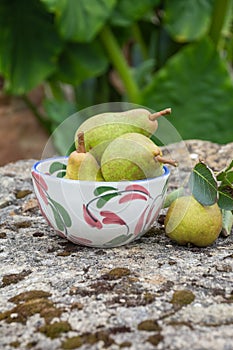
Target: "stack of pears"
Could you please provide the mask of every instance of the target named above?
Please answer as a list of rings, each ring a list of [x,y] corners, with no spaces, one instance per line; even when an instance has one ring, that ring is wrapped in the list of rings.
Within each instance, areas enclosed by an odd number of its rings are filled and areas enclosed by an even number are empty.
[[[158,125],[157,118],[171,113],[170,108],[151,114],[148,110],[140,108],[127,111],[128,112],[108,113],[98,114],[88,119],[80,126],[76,132],[75,137],[76,150],[69,155],[65,178],[76,180],[101,181],[110,181],[137,180],[156,177],[163,174],[163,164],[166,163],[176,166],[177,165],[175,161],[163,158],[161,150],[150,138],[157,129]]]

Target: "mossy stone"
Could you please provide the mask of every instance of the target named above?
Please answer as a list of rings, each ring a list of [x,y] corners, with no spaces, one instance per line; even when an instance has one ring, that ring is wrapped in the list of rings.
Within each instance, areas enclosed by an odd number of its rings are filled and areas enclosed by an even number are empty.
[[[187,305],[191,303],[195,300],[195,295],[191,292],[193,291],[187,290],[179,290],[175,291],[172,298],[170,302],[175,306],[177,307],[181,307]]]
[[[41,290],[33,290],[29,291],[23,292],[9,299],[9,301],[17,304],[23,301],[25,302],[30,300],[43,298],[47,298],[51,296],[51,293]]]
[[[149,320],[145,320],[138,324],[138,330],[143,331],[159,331],[157,332],[161,331],[161,327],[159,326],[157,321],[155,320],[147,319]]]
[[[62,321],[60,322],[56,322],[51,324],[47,324],[39,328],[39,331],[44,334],[48,337],[52,339],[58,338],[61,333],[65,333],[71,330],[71,328],[70,324],[66,321]]]

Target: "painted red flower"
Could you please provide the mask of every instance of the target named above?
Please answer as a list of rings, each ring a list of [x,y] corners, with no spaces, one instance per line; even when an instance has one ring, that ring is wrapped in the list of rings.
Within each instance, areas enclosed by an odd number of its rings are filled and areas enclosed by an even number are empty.
[[[33,177],[40,196],[46,205],[48,205],[48,200],[46,192],[48,189],[48,187],[45,181],[41,175],[35,172],[32,172],[32,175]]]
[[[156,211],[154,215],[153,215],[151,219],[151,214],[149,218],[147,216],[146,222],[148,226],[148,227],[153,225],[157,218],[160,211],[162,207],[163,206],[159,206],[159,207]],[[152,213],[153,210],[150,212]],[[151,208],[153,209],[155,208]],[[149,217],[149,214],[148,215]]]
[[[120,198],[119,203],[120,204],[134,200],[144,200],[146,201],[147,199],[148,198],[143,195],[138,193],[131,193],[127,194]]]
[[[150,195],[147,189],[140,185],[135,184],[133,185],[129,185],[124,189],[127,191],[137,191],[142,192],[149,196],[150,196]]]
[[[90,211],[83,203],[83,215],[86,222],[86,223],[92,227],[94,227],[100,229],[102,228],[102,224]]]
[[[135,227],[134,231],[134,235],[137,235],[141,233],[144,225],[144,220],[146,212],[149,206],[147,206],[144,210],[140,216],[138,221]]]
[[[102,221],[105,224],[113,224],[126,225],[125,221],[120,217],[116,214],[112,212],[108,211],[102,211],[101,210],[100,215],[104,217]]]

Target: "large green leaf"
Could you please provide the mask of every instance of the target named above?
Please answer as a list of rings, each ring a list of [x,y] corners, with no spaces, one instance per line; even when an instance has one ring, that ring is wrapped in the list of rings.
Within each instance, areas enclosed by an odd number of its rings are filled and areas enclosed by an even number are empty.
[[[24,0],[19,1],[15,0],[1,0],[0,5],[0,73],[5,77],[6,83],[5,87],[8,92],[15,94],[22,94],[29,91],[40,83],[50,75],[56,68],[56,59],[62,47],[62,43],[57,34],[54,27],[52,15],[48,14],[41,3],[37,0],[28,1]]]
[[[152,10],[155,6],[159,4],[160,0],[145,0],[141,1],[123,0],[118,0],[112,16],[111,17],[111,22],[113,25],[122,26],[129,26],[132,22],[142,18],[146,13]]]
[[[207,32],[209,28],[213,6],[213,0],[201,0],[197,1],[189,0],[181,0],[177,1],[171,0],[166,0],[165,7],[165,27],[170,34],[176,41],[181,42],[185,42],[194,40],[199,38]]]
[[[197,43],[189,44],[168,60],[164,67],[156,73],[154,75],[150,83],[142,93],[143,105],[153,109],[158,110],[168,106],[172,108],[172,116],[168,119],[175,127],[184,139],[192,139],[194,138],[208,140],[221,143],[232,141],[233,119],[232,115],[233,109],[233,83],[225,63],[219,56],[212,44],[208,39],[204,39]]]
[[[93,39],[109,17],[116,2],[116,0],[90,0],[92,1],[84,0],[42,0],[47,5],[49,9],[55,11],[58,27],[61,34],[65,39],[82,42],[87,42]]]
[[[57,76],[59,79],[65,82],[77,85],[89,78],[97,76],[104,72],[107,68],[108,64],[108,61],[103,51],[98,42],[94,41],[90,44],[83,44],[69,43],[66,47],[61,56],[59,62],[59,70]]]
[[[189,186],[191,190],[193,195],[196,199],[200,203],[205,206],[209,206],[215,204],[217,201],[218,196],[217,193],[217,182],[210,168],[203,163],[201,162],[196,164],[192,170],[189,181]]]

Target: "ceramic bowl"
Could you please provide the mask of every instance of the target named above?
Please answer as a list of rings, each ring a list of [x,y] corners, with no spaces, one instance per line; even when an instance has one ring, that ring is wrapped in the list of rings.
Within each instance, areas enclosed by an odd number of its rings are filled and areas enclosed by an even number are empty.
[[[155,178],[133,181],[107,182],[84,181],[64,179],[64,177],[68,157],[58,157],[39,161],[34,164],[31,171],[34,189],[42,213],[50,226],[61,236],[68,239],[74,243],[94,247],[100,247],[104,248],[120,246],[126,244],[140,237],[150,229],[155,223],[163,203],[167,188],[167,184],[170,173],[168,168],[164,166],[164,171],[163,175]]]

